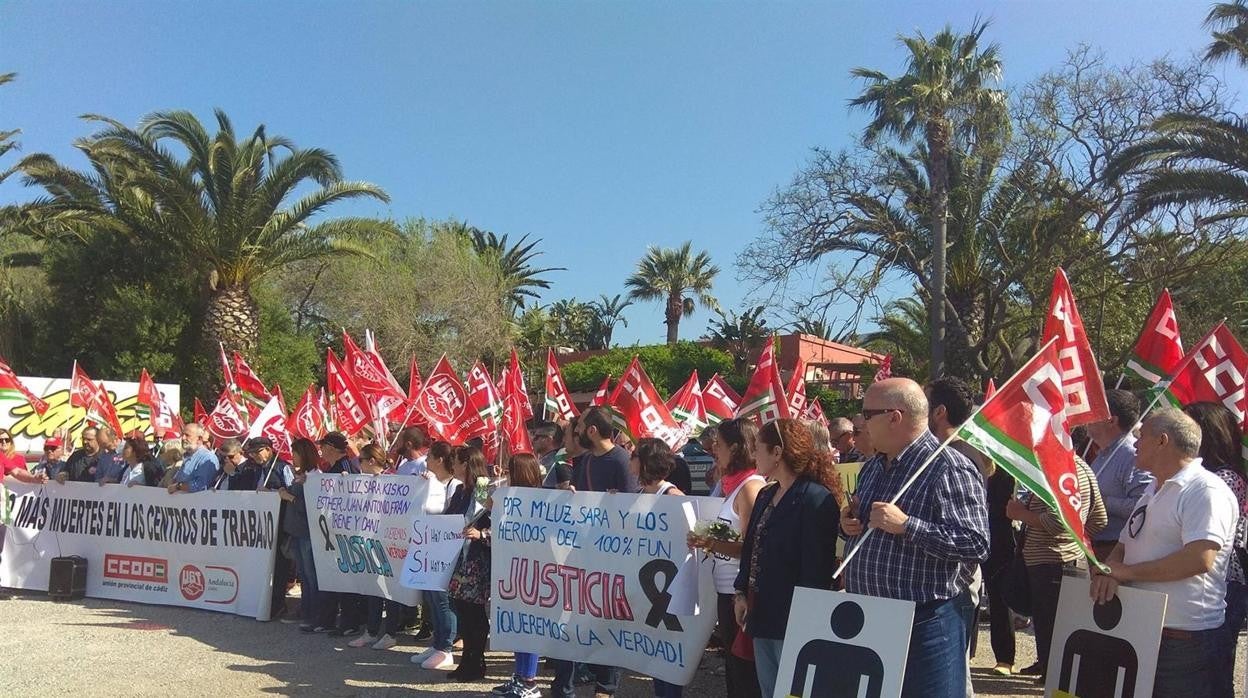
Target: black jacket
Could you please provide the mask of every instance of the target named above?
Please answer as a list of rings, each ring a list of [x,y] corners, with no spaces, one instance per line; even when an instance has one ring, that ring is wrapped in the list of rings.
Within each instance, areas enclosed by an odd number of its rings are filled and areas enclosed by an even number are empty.
[[[827,590],[831,588],[835,559],[835,543],[839,522],[839,502],[822,484],[799,478],[770,513],[760,550],[756,589],[747,620],[747,630],[753,638],[784,639],[794,590],[798,586]],[[744,540],[739,573],[734,586],[739,591],[746,592],[749,582],[750,561],[757,541],[759,519],[779,488],[774,482],[763,488],[758,495]]]

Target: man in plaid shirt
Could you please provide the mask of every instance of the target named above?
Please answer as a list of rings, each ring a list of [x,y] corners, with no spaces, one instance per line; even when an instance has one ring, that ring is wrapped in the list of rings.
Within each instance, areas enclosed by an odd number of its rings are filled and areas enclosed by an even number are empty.
[[[968,458],[951,449],[944,449],[895,503],[888,503],[941,444],[928,429],[928,402],[920,385],[908,379],[898,378],[877,382],[867,391],[862,412],[876,455],[864,465],[858,483],[858,489],[842,516],[841,526],[849,550],[863,544],[843,573],[847,592],[913,601],[916,606],[902,693],[903,697],[963,698],[966,694],[968,624],[969,586],[976,566],[987,557],[989,545],[986,497],[982,476]],[[863,539],[865,528],[882,529]]]

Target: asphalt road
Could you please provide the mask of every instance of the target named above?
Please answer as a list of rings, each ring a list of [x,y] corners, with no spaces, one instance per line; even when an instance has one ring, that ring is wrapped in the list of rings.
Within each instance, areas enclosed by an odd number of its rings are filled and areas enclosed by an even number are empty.
[[[405,635],[399,646],[387,651],[348,648],[342,640],[300,633],[296,625],[277,622],[262,623],[242,617],[168,606],[153,606],[94,599],[58,604],[37,593],[22,593],[0,605],[0,696],[70,695],[75,696],[225,696],[261,694],[347,696],[480,696],[511,675],[511,655],[490,654],[490,681],[469,685],[448,683],[440,672],[422,670],[409,662],[409,655],[424,648]],[[998,677],[989,670],[993,663],[985,625],[980,628],[979,651],[972,668],[977,696],[1042,696],[1042,689],[1024,677]],[[723,698],[722,662],[717,652],[706,652],[695,681],[684,692],[691,698]],[[650,680],[630,674],[617,695],[626,698],[653,696]],[[1018,638],[1018,666],[1029,664],[1035,656],[1029,630]],[[1246,641],[1241,637],[1236,686],[1242,686]],[[589,687],[581,688],[582,696],[593,696]]]

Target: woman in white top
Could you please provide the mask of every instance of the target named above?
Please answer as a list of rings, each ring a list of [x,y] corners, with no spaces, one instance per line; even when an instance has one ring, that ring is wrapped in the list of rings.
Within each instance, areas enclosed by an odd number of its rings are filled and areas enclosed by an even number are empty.
[[[420,665],[426,669],[447,669],[454,665],[453,646],[458,630],[457,618],[452,609],[447,591],[423,591],[422,596],[429,613],[433,632],[430,648],[411,657],[411,662]],[[421,475],[430,479],[431,490],[441,487],[445,496],[439,501],[432,490],[425,508],[425,514],[444,514],[446,505],[462,484],[453,474],[453,447],[444,441],[438,441],[431,446],[425,459],[425,469]]]
[[[743,537],[758,494],[766,480],[757,474],[752,454],[758,431],[757,424],[747,419],[729,419],[718,424],[713,456],[722,487],[724,502],[718,518]],[[734,643],[741,631],[735,619],[733,608],[735,591],[734,582],[739,569],[742,544],[740,540],[730,541],[699,537],[691,534],[688,541],[691,548],[703,550],[714,557],[713,576],[718,597],[720,641],[725,651],[726,698],[759,698],[760,691],[753,659],[734,652]],[[745,642],[735,644],[745,650],[742,654],[753,655],[748,651],[752,643]]]

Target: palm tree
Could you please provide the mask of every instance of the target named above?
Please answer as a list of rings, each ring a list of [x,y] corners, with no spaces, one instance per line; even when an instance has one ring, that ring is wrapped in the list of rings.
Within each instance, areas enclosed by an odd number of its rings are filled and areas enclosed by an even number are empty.
[[[814,336],[825,340],[832,341],[835,334],[832,327],[825,318],[802,317],[797,319],[791,326],[792,330],[796,333]]]
[[[996,129],[1002,118],[983,120],[974,115],[1006,114],[1006,96],[1004,91],[987,87],[987,83],[1001,79],[1001,62],[997,45],[980,46],[980,40],[988,24],[976,21],[968,34],[959,35],[947,27],[929,40],[920,33],[912,37],[900,36],[899,40],[909,52],[907,70],[895,78],[876,70],[856,67],[851,74],[869,82],[862,94],[850,101],[851,106],[869,109],[874,116],[863,133],[868,144],[885,135],[893,135],[904,142],[922,133],[927,153],[926,173],[930,188],[930,214],[932,238],[929,278],[923,279],[930,293],[931,369],[934,378],[943,370],[945,347],[945,286],[949,181],[948,160],[956,123],[972,130],[988,124]]]
[[[862,346],[874,351],[892,354],[897,368],[896,372],[901,375],[921,375],[925,370],[930,368],[925,360],[925,355],[930,344],[928,315],[921,300],[912,297],[895,300],[887,306],[882,317],[876,318],[877,330],[862,336]]]
[[[263,126],[239,140],[226,113],[216,109],[217,133],[211,137],[197,118],[188,111],[158,112],[143,118],[135,130],[105,117],[87,115],[86,120],[104,125],[101,131],[74,144],[88,159],[89,171],[76,172],[43,153],[29,156],[18,163],[28,185],[42,186],[48,195],[28,206],[32,225],[46,236],[70,234],[84,239],[108,231],[138,242],[162,245],[171,250],[208,287],[200,338],[205,357],[215,357],[219,344],[251,356],[259,343],[260,313],[251,286],[264,276],[305,260],[325,259],[337,255],[367,255],[369,239],[393,232],[393,226],[372,219],[338,218],[311,224],[312,218],[336,202],[361,198],[388,201],[387,195],[373,184],[345,180],[336,157],[320,148],[299,149],[288,139],[267,135]],[[171,142],[187,150],[188,157],[181,161],[165,145]],[[310,185],[316,187],[295,199],[295,191]]]
[[[1216,61],[1234,57],[1241,67],[1248,67],[1248,4],[1243,0],[1236,0],[1230,3],[1218,3],[1213,6],[1205,20],[1205,26],[1212,29],[1213,42],[1206,48],[1205,60]]]
[[[708,326],[706,339],[716,348],[727,352],[733,359],[735,374],[745,375],[748,370],[750,361],[756,357],[771,336],[771,332],[767,327],[767,320],[761,317],[767,308],[760,305],[745,310],[740,314],[730,311],[726,314],[719,310],[715,311],[719,320],[712,320]]]
[[[627,321],[623,316],[624,309],[632,305],[632,301],[626,300],[619,293],[610,299],[605,294],[601,294],[599,299],[588,304],[595,310],[595,331],[589,349],[606,349],[610,347],[615,327],[620,324],[627,326]]]
[[[528,299],[535,299],[539,297],[538,289],[545,290],[550,289],[550,282],[539,277],[544,273],[567,270],[561,267],[543,268],[534,268],[533,261],[544,253],[535,249],[542,239],[536,239],[529,243],[527,234],[510,247],[508,235],[499,236],[492,232],[466,227],[471,237],[473,247],[479,256],[493,261],[497,266],[505,287],[508,301],[513,310],[523,310]]]
[[[680,319],[694,314],[695,300],[707,309],[714,310],[718,309],[718,302],[710,293],[715,276],[720,272],[718,267],[712,264],[708,252],[702,251],[693,256],[690,242],[686,241],[681,247],[673,249],[651,247],[639,262],[635,273],[626,280],[625,284],[629,291],[629,298],[633,300],[650,301],[660,300],[665,302],[665,323],[667,327],[667,344],[674,344],[678,341]]]
[[[18,145],[16,141],[12,140],[15,136],[19,134],[21,130],[16,129],[7,131],[0,131],[0,157],[15,149]],[[0,85],[6,84],[12,81],[16,78],[16,73],[5,73],[0,75]],[[0,169],[0,182],[2,182],[17,169],[15,167],[7,169]]]

